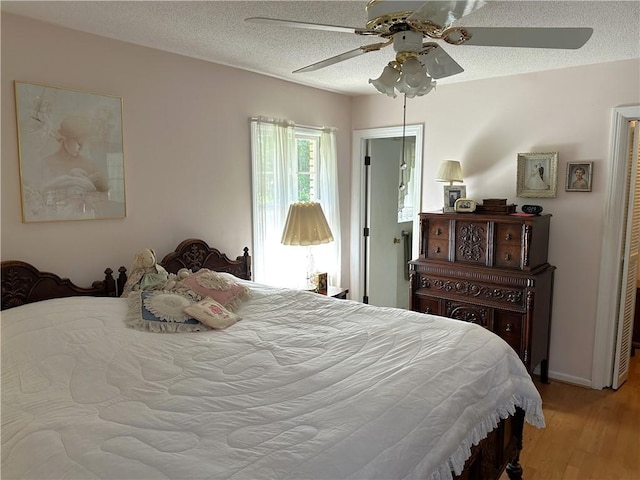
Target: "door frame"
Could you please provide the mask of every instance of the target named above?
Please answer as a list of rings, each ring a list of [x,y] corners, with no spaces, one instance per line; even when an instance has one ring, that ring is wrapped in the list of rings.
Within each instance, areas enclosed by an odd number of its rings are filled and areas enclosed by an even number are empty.
[[[351,220],[350,293],[352,299],[361,301],[363,293],[364,261],[364,253],[365,240],[363,235],[365,214],[365,174],[364,157],[368,154],[367,145],[369,140],[385,138],[402,137],[403,131],[402,126],[354,130],[352,140]],[[411,124],[404,128],[405,136],[412,136],[416,137],[415,150],[415,177],[419,182],[416,189],[414,204],[421,210],[422,186],[423,142],[424,124]],[[417,257],[418,247],[419,218],[416,213],[413,223],[414,232],[412,246],[413,257]]]
[[[640,105],[614,108],[612,126],[609,176],[605,198],[604,230],[602,247],[593,352],[591,388],[600,389],[612,386],[617,330],[617,325],[621,287],[619,282],[622,271],[621,259],[625,248],[623,234],[628,212],[625,208],[626,190],[619,185],[625,185],[628,163],[629,130],[628,124],[631,120],[640,120]],[[610,285],[617,285],[616,293],[612,294]]]

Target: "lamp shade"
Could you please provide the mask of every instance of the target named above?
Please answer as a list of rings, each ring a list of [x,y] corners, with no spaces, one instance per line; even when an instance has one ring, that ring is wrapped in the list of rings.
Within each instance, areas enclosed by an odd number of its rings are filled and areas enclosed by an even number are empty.
[[[320,204],[316,202],[298,202],[290,205],[285,225],[282,236],[281,243],[287,245],[298,245],[303,246],[316,245],[328,243],[334,240],[333,236]]]
[[[435,179],[437,181],[454,183],[452,182],[463,182],[462,170],[461,165],[459,161],[451,160],[446,160],[441,163]]]

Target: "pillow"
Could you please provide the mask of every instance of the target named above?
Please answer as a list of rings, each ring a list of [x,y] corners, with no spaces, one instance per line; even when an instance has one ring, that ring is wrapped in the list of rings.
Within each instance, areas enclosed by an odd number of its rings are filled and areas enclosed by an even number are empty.
[[[211,298],[229,310],[235,310],[248,296],[249,292],[248,288],[235,282],[226,276],[208,269],[202,269],[187,277],[183,282],[183,285],[202,297],[209,297]]]
[[[130,293],[128,297],[129,305],[125,323],[130,327],[139,330],[165,333],[203,331],[208,329],[207,327],[184,312],[185,308],[194,303],[194,299],[186,295],[174,292],[158,290],[154,291],[144,291],[138,290]]]
[[[208,297],[200,301],[184,308],[184,312],[209,327],[215,329],[224,329],[232,325],[241,319],[238,315],[229,311],[214,299]]]

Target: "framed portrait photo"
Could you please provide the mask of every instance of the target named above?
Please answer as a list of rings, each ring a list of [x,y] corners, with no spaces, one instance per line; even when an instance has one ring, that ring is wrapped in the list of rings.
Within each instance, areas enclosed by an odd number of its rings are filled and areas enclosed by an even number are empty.
[[[557,196],[557,172],[558,152],[549,152],[547,153],[519,153],[517,156],[517,196],[528,198],[553,198]]]
[[[466,198],[466,185],[444,185],[444,205],[443,212],[455,212],[455,204],[458,199],[462,198]]]
[[[121,218],[126,216],[125,197],[122,111],[122,98],[17,81],[14,81],[19,152],[22,219],[23,223],[32,222]]]
[[[565,191],[572,192],[589,192],[592,190],[593,162],[571,163],[571,162],[567,164],[567,170],[565,187]]]

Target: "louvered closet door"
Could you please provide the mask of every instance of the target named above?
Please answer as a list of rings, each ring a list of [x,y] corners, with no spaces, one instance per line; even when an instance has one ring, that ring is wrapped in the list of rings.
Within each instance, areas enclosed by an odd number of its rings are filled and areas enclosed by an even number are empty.
[[[628,260],[623,263],[622,283],[617,335],[613,380],[612,388],[617,389],[626,381],[628,375],[634,315],[634,309],[640,307],[635,305],[637,282],[638,258],[640,246],[640,170],[638,166],[638,153],[640,149],[640,121],[630,122],[631,138],[629,153],[629,173],[626,188],[629,193],[627,226],[624,258]]]

